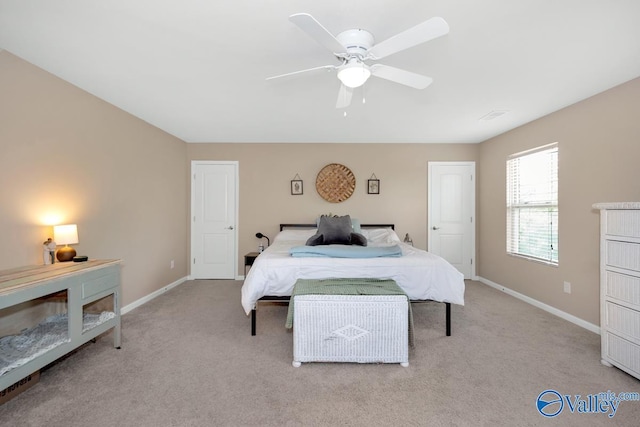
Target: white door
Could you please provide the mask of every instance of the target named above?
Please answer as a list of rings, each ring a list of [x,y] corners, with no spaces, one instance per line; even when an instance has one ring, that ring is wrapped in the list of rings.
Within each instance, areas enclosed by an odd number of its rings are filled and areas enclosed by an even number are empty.
[[[429,175],[428,196],[428,250],[442,257],[464,274],[465,279],[471,279],[475,277],[475,162],[428,162]]]
[[[192,261],[191,276],[195,279],[234,279],[237,271],[237,188],[238,166],[237,162],[212,162],[192,161],[192,198],[191,255]]]

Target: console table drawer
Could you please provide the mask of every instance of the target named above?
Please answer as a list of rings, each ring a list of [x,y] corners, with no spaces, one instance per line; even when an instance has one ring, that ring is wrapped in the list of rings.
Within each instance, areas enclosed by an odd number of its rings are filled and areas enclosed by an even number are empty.
[[[82,280],[82,299],[86,299],[108,290],[115,290],[119,283],[118,270],[114,268],[108,268],[104,271],[96,272],[91,276]]]

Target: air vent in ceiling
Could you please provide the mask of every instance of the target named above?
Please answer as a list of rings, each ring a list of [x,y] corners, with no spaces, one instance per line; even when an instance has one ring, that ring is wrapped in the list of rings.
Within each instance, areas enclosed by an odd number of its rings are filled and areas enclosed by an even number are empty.
[[[483,116],[478,120],[482,121],[489,121],[508,113],[508,110],[492,110],[492,111]]]

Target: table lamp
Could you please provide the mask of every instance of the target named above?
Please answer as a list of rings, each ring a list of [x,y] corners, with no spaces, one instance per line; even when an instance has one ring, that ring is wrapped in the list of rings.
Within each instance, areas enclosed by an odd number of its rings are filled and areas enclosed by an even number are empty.
[[[54,226],[54,240],[57,245],[66,245],[58,249],[56,257],[59,262],[65,262],[72,261],[76,254],[76,250],[68,246],[70,244],[78,244],[77,224],[69,224],[67,225],[60,225]]]
[[[266,238],[268,243],[267,242],[267,246],[270,246],[270,240],[267,236],[260,232],[258,232],[257,234],[256,232],[256,237],[260,239],[262,238]]]

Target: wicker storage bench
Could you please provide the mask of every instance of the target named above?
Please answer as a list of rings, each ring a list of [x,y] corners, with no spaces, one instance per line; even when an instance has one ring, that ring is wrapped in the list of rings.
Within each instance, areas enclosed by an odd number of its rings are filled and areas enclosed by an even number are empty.
[[[302,362],[344,362],[367,363],[399,363],[404,367],[408,367],[408,301],[405,295],[295,295],[294,299],[295,309],[293,315],[293,351],[294,355],[293,366],[299,367]]]

